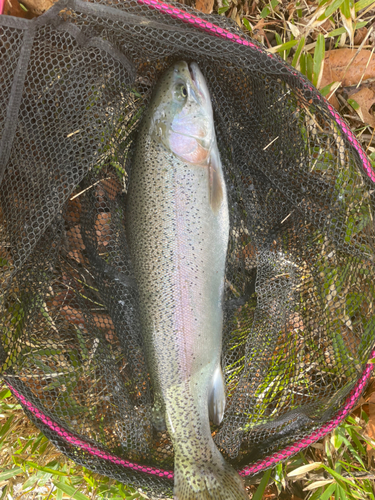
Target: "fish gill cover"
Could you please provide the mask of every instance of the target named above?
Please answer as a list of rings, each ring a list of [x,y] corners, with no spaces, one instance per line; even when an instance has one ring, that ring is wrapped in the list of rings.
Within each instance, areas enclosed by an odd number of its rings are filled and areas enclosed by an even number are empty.
[[[187,7],[154,0],[85,2],[78,0],[62,0],[42,16],[31,21],[2,16],[0,20],[1,85],[0,108],[1,303],[0,372],[30,418],[63,453],[92,470],[137,486],[155,496],[172,494],[174,454],[169,433],[153,426],[154,390],[145,354],[138,290],[127,238],[127,195],[139,125],[161,74],[177,61],[195,62],[204,75],[211,97],[217,142],[225,181],[230,223],[224,286],[222,368],[226,384],[227,404],[222,423],[211,427],[213,439],[226,461],[243,476],[259,472],[314,442],[337,425],[353,407],[370,375],[375,337],[374,242],[374,173],[366,156],[345,122],[301,74],[251,40],[227,19],[202,15]]]

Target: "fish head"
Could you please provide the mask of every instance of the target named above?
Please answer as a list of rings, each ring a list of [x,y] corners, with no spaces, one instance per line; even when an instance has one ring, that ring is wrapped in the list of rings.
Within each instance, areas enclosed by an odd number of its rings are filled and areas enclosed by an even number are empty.
[[[212,107],[209,91],[203,75],[195,62],[189,64],[182,60],[170,67],[159,81],[152,104],[152,136],[178,157],[185,162],[203,166],[207,164],[215,137]]]

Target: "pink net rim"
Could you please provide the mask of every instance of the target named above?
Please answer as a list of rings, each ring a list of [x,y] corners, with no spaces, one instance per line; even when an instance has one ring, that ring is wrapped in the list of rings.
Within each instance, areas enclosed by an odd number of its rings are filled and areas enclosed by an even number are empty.
[[[294,455],[323,437],[339,425],[354,407],[366,385],[371,375],[374,365],[367,364],[360,379],[350,393],[343,406],[330,421],[306,437],[263,459],[238,471],[241,476],[246,476],[258,473],[271,467],[277,463]],[[175,474],[170,470],[165,470],[154,467],[136,464],[100,448],[77,437],[42,412],[7,382],[8,387],[24,407],[48,427],[66,441],[92,455],[128,469],[167,479],[173,480]],[[261,47],[243,38],[194,15],[167,3],[157,0],[136,0],[140,3],[200,28],[206,31],[259,52],[264,53]],[[324,97],[318,94],[318,98],[325,102],[331,114],[342,131],[359,154],[365,170],[370,179],[375,183],[375,174],[370,161],[359,142],[346,123]],[[286,69],[302,83],[304,87],[311,91],[317,91],[314,87],[300,77],[300,73],[290,66],[285,65]],[[5,0],[0,0],[0,14],[4,5]],[[371,353],[370,358],[375,358],[375,348]],[[267,52],[267,57],[274,58],[273,54]]]
[[[374,368],[374,364],[368,363],[365,368],[360,379],[350,393],[343,406],[330,421],[301,440],[294,443],[285,448],[238,471],[241,476],[246,476],[258,473],[271,467],[280,461],[284,460],[294,455],[323,437],[330,432],[340,424],[354,407],[366,385]],[[172,480],[174,476],[173,471],[160,469],[155,467],[140,465],[124,459],[108,451],[102,449],[79,438],[56,422],[41,411],[14,388],[11,384],[6,381],[8,387],[24,407],[28,410],[45,425],[67,442],[81,449],[94,456],[135,471],[144,473]],[[370,358],[375,358],[375,348],[371,354]]]

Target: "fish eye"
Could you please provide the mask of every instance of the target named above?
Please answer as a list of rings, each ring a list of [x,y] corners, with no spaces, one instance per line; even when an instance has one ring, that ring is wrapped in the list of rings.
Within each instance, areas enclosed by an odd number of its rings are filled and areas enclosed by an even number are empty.
[[[188,95],[188,91],[186,86],[184,84],[180,83],[181,84],[176,85],[174,93],[175,98],[180,101],[186,99]]]

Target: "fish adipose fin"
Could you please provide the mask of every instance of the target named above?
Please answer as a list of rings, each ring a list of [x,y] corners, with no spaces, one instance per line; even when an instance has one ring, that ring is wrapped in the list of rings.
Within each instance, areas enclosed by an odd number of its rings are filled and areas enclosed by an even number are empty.
[[[220,424],[223,418],[225,407],[225,388],[224,379],[222,371],[221,366],[218,366],[214,373],[211,389],[209,395],[208,405],[209,413],[209,417],[212,422],[216,425]]]
[[[216,145],[216,148],[213,148],[208,162],[209,180],[209,200],[212,211],[216,216],[222,204],[224,196],[222,170],[221,164]]]
[[[201,463],[198,461],[194,461],[187,463],[175,456],[175,475],[174,500],[249,500],[240,476],[230,465],[226,463],[217,449],[216,459],[209,463]]]

